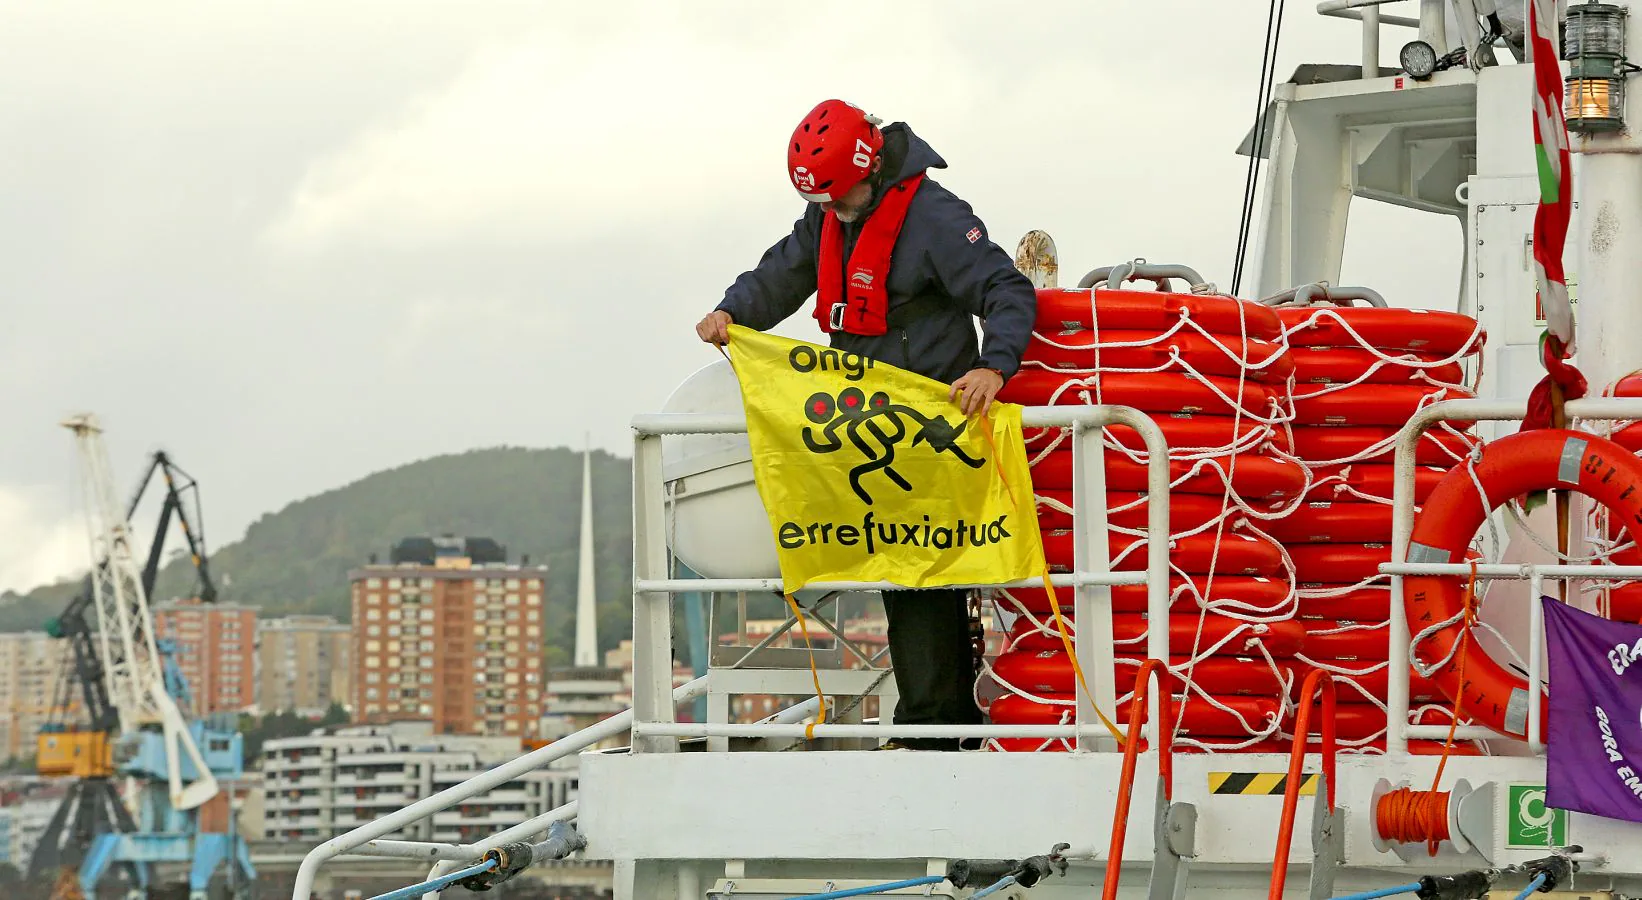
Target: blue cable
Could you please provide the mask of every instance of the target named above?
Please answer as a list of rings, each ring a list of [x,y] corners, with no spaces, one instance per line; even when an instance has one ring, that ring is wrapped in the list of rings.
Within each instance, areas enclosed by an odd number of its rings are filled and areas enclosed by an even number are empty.
[[[790,898],[787,900],[830,900],[875,894],[906,888],[934,884],[945,880],[944,876],[929,876],[922,878],[894,882]],[[372,898],[372,900],[388,900],[386,895],[382,898]]]
[[[979,900],[984,897],[1005,889],[1016,884],[1016,877],[1013,875],[1008,875],[1001,879],[997,882],[972,894],[969,900]]]
[[[1537,891],[1544,885],[1547,876],[1542,872],[1534,878],[1522,892],[1517,895],[1516,900],[1524,900]]]
[[[1347,895],[1333,899],[1336,900],[1372,900],[1407,893],[1417,892],[1421,886],[1420,882],[1415,882],[1394,887]]]
[[[497,865],[497,860],[489,860],[462,870],[421,883],[373,897],[371,900],[407,900],[420,897],[430,892],[440,890],[449,885],[474,875],[489,871]]]

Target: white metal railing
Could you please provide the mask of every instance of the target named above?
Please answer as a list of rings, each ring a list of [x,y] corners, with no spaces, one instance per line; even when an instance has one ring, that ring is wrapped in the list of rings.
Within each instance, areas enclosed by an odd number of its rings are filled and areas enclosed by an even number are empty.
[[[340,856],[380,856],[447,861],[473,861],[492,848],[541,833],[554,822],[573,819],[579,807],[574,801],[467,846],[441,843],[377,840],[407,826],[571,754],[578,752],[629,730],[634,718],[630,709],[517,758],[329,840],[307,853],[297,871],[292,894],[293,900],[308,900],[320,866]],[[682,704],[706,692],[706,679],[701,677],[671,691],[673,702]]]
[[[676,751],[679,736],[803,736],[800,711],[814,712],[815,697],[760,724],[698,725],[674,721],[675,707],[706,693],[709,675],[677,688],[672,687],[670,595],[681,592],[782,589],[780,579],[669,579],[660,437],[665,434],[745,433],[747,424],[742,416],[700,415],[651,415],[634,419],[634,667],[633,708],[323,843],[303,857],[293,885],[293,900],[307,900],[321,865],[341,856],[387,856],[435,861],[430,879],[444,875],[504,844],[533,837],[555,822],[575,819],[580,807],[576,800],[470,844],[379,840],[388,834],[623,732],[632,731],[632,752]],[[1168,446],[1156,423],[1131,407],[1086,407],[1029,407],[1022,411],[1025,427],[1066,427],[1072,430],[1073,475],[1074,573],[1051,576],[1051,583],[1074,589],[1075,652],[1103,709],[1116,711],[1115,665],[1109,587],[1119,585],[1148,585],[1148,656],[1168,659],[1169,563]],[[1148,552],[1145,572],[1109,572],[1102,427],[1124,425],[1139,433],[1148,454]],[[1077,738],[1081,747],[1098,748],[1111,740],[1104,732],[1095,733],[1092,700],[1080,693],[1075,726],[962,726],[824,725],[815,727],[816,736],[920,736]],[[1154,746],[1161,737],[1160,698],[1153,696],[1146,729]],[[856,582],[807,586],[827,590],[876,590],[897,585]],[[1010,586],[1037,586],[1035,579]]]
[[[1468,576],[1473,568],[1467,563],[1412,563],[1406,558],[1414,523],[1414,485],[1415,451],[1424,432],[1441,421],[1514,421],[1523,419],[1527,409],[1524,401],[1451,400],[1435,403],[1419,411],[1400,432],[1394,462],[1392,561],[1381,566],[1380,572],[1391,576],[1386,740],[1388,754],[1406,753],[1408,739],[1446,739],[1449,726],[1409,724],[1409,696],[1411,636],[1402,600],[1404,575],[1441,575]],[[1543,612],[1538,600],[1544,578],[1598,577],[1617,581],[1642,579],[1641,566],[1501,564],[1477,564],[1477,578],[1493,580],[1527,580],[1531,586],[1528,667],[1528,702],[1525,736],[1532,752],[1543,753],[1544,747],[1539,737],[1543,708],[1540,672],[1543,641]],[[1642,419],[1642,398],[1596,398],[1570,401],[1565,405],[1569,421]],[[1461,726],[1454,729],[1455,739],[1494,739],[1509,737],[1484,726]]]
[[[1420,0],[1420,17],[1416,18],[1385,14],[1379,7],[1400,0],[1319,0],[1316,9],[1318,13],[1325,16],[1355,20],[1362,22],[1362,79],[1379,77],[1380,27],[1386,25],[1418,29],[1420,40],[1428,44],[1441,56],[1448,52],[1444,8],[1450,0]]]
[[[1080,749],[1116,748],[1094,714],[1095,705],[1116,715],[1116,668],[1112,632],[1111,585],[1148,585],[1148,656],[1168,660],[1169,566],[1168,492],[1170,473],[1167,444],[1157,424],[1134,408],[1114,406],[1025,407],[1022,412],[1023,427],[1070,427],[1073,476],[1074,572],[1051,577],[1051,583],[1074,590],[1075,654],[1095,697],[1079,690],[1075,724],[1052,726],[843,725],[816,725],[815,737],[999,738],[1016,737],[1077,739]],[[634,418],[634,648],[632,752],[673,752],[681,737],[803,737],[808,729],[796,724],[676,723],[673,705],[663,701],[672,674],[671,595],[676,592],[783,591],[781,579],[670,579],[661,436],[669,435],[746,433],[746,418],[737,414],[665,414]],[[1110,572],[1101,428],[1112,425],[1132,427],[1144,441],[1148,462],[1148,513],[1147,564],[1145,572]],[[876,591],[900,586],[881,582],[843,582],[806,585],[806,589],[837,591]],[[1159,698],[1153,697],[1147,728],[1154,747],[1160,736]],[[1039,579],[1003,584],[982,584],[952,587],[1037,586]]]

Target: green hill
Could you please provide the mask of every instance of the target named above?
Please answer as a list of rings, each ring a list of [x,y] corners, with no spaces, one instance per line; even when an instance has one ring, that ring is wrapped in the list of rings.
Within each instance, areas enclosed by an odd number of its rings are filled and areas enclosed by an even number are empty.
[[[546,630],[551,658],[567,660],[573,641],[573,618],[580,519],[581,456],[578,450],[502,447],[431,458],[367,476],[357,482],[293,503],[252,523],[243,540],[208,550],[220,600],[258,607],[263,616],[314,612],[349,620],[347,571],[366,563],[372,553],[385,560],[391,544],[406,536],[447,534],[490,537],[507,546],[511,562],[528,554],[532,563],[549,565]],[[631,632],[631,466],[627,459],[596,451],[593,455],[595,556],[601,650],[612,647]],[[39,629],[62,609],[79,585],[66,582],[0,598],[0,632]],[[163,569],[154,593],[158,599],[190,594],[195,583],[186,559],[175,558]],[[212,494],[232,487],[202,484],[202,500],[208,517]],[[154,525],[138,522],[139,533]]]

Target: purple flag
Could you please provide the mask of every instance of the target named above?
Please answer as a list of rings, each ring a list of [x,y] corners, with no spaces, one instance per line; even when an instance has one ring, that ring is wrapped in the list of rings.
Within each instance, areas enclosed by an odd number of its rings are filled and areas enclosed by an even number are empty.
[[[1542,597],[1546,628],[1550,683],[1548,714],[1547,806],[1578,811],[1615,819],[1642,822],[1642,625],[1611,621],[1568,606],[1549,597]]]

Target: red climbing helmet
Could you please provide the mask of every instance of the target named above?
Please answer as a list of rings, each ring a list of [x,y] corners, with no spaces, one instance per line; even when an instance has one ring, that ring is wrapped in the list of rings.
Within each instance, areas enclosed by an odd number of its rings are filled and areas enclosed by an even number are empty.
[[[805,199],[815,202],[828,202],[842,196],[871,173],[872,165],[883,145],[883,136],[878,126],[881,120],[842,100],[826,100],[810,111],[794,131],[788,149],[789,176],[794,186]]]

